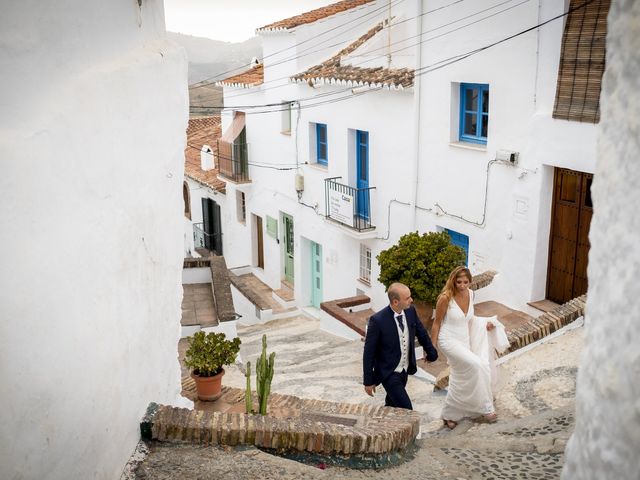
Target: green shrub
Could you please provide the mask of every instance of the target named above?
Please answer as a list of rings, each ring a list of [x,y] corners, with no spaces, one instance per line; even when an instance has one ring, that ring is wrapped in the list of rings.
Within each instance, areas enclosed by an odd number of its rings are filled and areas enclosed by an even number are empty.
[[[436,300],[450,273],[457,266],[464,265],[466,254],[462,248],[451,244],[450,236],[445,232],[431,232],[420,235],[417,231],[401,236],[397,244],[382,252],[376,257],[380,266],[380,275],[377,279],[387,287],[395,282],[401,282],[410,288],[414,300],[426,302],[435,306]]]
[[[239,352],[241,342],[238,336],[232,340],[226,340],[226,335],[223,333],[210,333],[206,334],[202,330],[189,337],[189,347],[185,353],[185,365],[193,370],[194,374],[206,377],[215,375],[221,372],[224,365],[228,365],[234,363]]]

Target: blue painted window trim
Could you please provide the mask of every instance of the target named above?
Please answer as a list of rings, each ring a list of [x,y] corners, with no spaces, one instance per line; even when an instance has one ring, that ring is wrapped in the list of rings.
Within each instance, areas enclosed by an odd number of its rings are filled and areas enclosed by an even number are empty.
[[[469,236],[454,231],[449,229],[445,229],[446,233],[450,236],[452,244],[463,248],[466,254],[465,265],[468,265],[469,247]]]
[[[487,112],[483,112],[483,91],[489,92],[489,84],[461,83],[460,86],[460,123],[459,140],[465,142],[477,143],[486,145],[487,141],[487,137],[482,135],[482,117],[487,116],[487,126],[488,124],[489,109],[487,105]],[[477,110],[465,110],[466,100],[466,94],[468,89],[473,89],[478,91],[478,95]],[[475,135],[465,134],[465,113],[475,114],[476,120],[476,131]]]
[[[317,163],[328,167],[328,147],[327,124],[316,123],[316,159]],[[321,146],[324,146],[324,156],[322,156],[321,151]],[[321,132],[323,132],[324,141],[321,141]]]

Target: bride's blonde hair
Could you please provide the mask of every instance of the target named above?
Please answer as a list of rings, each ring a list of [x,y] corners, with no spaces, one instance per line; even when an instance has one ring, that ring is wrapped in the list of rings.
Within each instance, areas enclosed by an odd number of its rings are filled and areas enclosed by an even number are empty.
[[[438,298],[443,297],[450,301],[453,297],[455,293],[455,282],[458,277],[462,276],[466,276],[471,284],[472,280],[472,276],[470,271],[467,267],[463,266],[459,266],[454,269],[450,274]]]

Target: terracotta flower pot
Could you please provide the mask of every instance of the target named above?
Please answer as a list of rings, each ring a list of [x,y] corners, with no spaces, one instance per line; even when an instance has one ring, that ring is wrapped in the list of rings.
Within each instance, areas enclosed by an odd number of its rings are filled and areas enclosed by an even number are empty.
[[[215,401],[222,395],[221,391],[222,385],[221,386],[222,377],[225,373],[224,368],[219,374],[208,377],[203,377],[192,373],[191,377],[195,380],[198,399],[205,401]]]

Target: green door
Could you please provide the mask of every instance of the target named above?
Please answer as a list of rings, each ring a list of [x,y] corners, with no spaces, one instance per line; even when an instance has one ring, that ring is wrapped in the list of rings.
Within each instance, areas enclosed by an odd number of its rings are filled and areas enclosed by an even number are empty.
[[[284,272],[285,280],[292,285],[294,284],[294,229],[293,218],[286,214],[282,214],[284,229],[284,248],[285,252],[284,267]]]
[[[314,307],[319,308],[322,301],[322,246],[314,242],[311,242],[311,296],[311,302]]]

